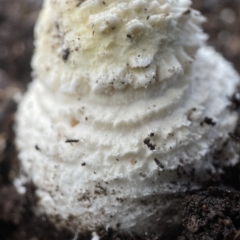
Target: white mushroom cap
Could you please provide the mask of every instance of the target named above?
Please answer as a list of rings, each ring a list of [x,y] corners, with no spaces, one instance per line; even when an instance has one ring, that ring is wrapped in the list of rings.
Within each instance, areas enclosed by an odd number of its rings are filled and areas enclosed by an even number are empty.
[[[206,173],[213,169],[211,153],[222,146],[231,131],[236,127],[237,115],[229,110],[229,97],[233,95],[240,78],[230,65],[211,48],[204,46],[206,37],[198,25],[204,20],[199,13],[189,8],[190,1],[158,0],[135,0],[77,1],[48,0],[45,4],[37,26],[36,50],[33,61],[35,78],[19,107],[16,119],[16,140],[23,169],[38,188],[37,192],[40,198],[39,211],[61,220],[75,230],[83,231],[88,230],[93,231],[100,226],[126,231],[165,233],[169,225],[173,225],[179,222],[180,217],[176,207],[181,201],[181,197],[186,191],[201,188],[203,182],[211,177]]]
[[[105,92],[111,92],[131,87],[137,89],[151,85],[157,82],[161,82],[175,75],[183,73],[192,61],[196,51],[204,42],[206,36],[198,26],[204,19],[197,11],[189,10],[190,1],[186,0],[177,1],[173,0],[123,0],[119,1],[111,0],[106,1],[98,0],[76,1],[47,0],[36,29],[36,53],[33,59],[33,66],[36,76],[51,90],[73,93],[86,94],[90,91]]]

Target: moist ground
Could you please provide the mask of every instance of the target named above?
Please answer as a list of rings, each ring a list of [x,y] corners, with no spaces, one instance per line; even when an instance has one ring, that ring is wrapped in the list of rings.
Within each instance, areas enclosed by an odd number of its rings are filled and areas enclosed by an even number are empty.
[[[12,130],[14,115],[17,106],[12,97],[16,91],[25,89],[27,84],[30,80],[30,61],[33,49],[33,28],[42,0],[0,0],[0,240],[64,240],[91,239],[90,233],[76,235],[66,230],[56,230],[45,216],[37,217],[33,214],[33,209],[37,201],[34,185],[28,185],[26,194],[20,195],[13,186],[13,180],[17,174],[19,168],[16,150],[13,143],[14,139],[14,134]],[[212,177],[211,188],[190,194],[186,198],[183,206],[179,206],[183,213],[183,225],[173,231],[174,236],[165,236],[161,239],[180,240],[190,240],[231,239],[236,240],[240,239],[240,162],[236,167],[225,169],[224,173],[217,174]],[[203,25],[210,36],[209,43],[214,46],[228,59],[235,65],[236,69],[240,72],[240,2],[236,0],[194,0],[194,7],[199,9],[210,20]],[[99,229],[97,234],[103,239],[158,239],[154,236],[130,236],[124,233],[120,234]],[[240,95],[236,94],[232,99],[232,109],[239,112],[240,100]],[[230,140],[240,144],[240,123],[236,132],[230,135]],[[216,153],[215,161],[216,167],[222,153]]]

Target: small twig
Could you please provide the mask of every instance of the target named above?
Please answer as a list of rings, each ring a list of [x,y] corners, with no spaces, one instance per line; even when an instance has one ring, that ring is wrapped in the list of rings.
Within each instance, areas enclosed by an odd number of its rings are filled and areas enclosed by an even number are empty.
[[[67,143],[76,143],[80,141],[76,139],[75,139],[68,139],[64,142]]]

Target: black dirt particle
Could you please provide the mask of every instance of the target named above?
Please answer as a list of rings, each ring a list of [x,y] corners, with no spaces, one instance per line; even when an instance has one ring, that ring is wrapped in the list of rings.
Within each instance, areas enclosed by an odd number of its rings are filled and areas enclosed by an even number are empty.
[[[140,171],[139,176],[140,176],[144,178],[147,176],[147,175],[141,172]]]
[[[229,99],[231,103],[230,108],[230,109],[234,110],[238,110],[240,107],[240,85],[239,87],[238,85],[237,90],[234,95],[230,98]]]
[[[146,138],[145,140],[144,138],[144,144],[146,144],[146,145],[150,143],[150,138]]]
[[[117,222],[116,227],[119,228],[121,224],[119,222],[118,224]]]
[[[40,151],[40,147],[39,149],[38,145],[35,145],[35,149],[39,151]]]
[[[106,197],[107,193],[107,189],[102,187],[100,184],[97,184],[95,187],[95,191],[93,192],[97,195],[105,195]]]
[[[205,123],[209,125],[214,126],[216,125],[216,121],[215,123],[212,118],[206,117],[204,119],[200,124],[202,127],[204,124]]]
[[[187,10],[182,14],[187,15],[191,13],[191,10],[189,9]]]
[[[59,26],[59,23],[57,22],[56,21],[55,26],[57,30],[58,32],[60,28]]]
[[[131,34],[127,34],[127,38],[131,39],[132,37],[132,35]]]
[[[163,169],[164,167],[165,166],[161,163],[160,162],[157,158],[154,158],[154,160],[158,166],[159,167]]]
[[[123,202],[123,199],[121,198],[116,198],[117,201],[121,203]]]
[[[85,162],[80,165],[85,166],[86,166],[86,163]]]
[[[151,150],[155,150],[155,145],[151,143],[150,142],[150,138],[146,138],[146,140],[145,138],[143,142],[146,146],[147,144],[147,147]]]
[[[151,134],[150,132],[150,137],[153,137],[154,135],[153,131]]]
[[[70,53],[70,49],[68,48],[64,50],[63,53],[62,58],[64,62],[66,62],[68,58]]]

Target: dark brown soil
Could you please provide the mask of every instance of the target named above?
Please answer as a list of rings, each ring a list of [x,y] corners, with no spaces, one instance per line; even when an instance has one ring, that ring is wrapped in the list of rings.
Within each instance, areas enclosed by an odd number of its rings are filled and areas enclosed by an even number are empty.
[[[212,240],[216,239],[231,240],[236,240],[240,239],[240,193],[222,189],[218,188],[214,188],[210,187],[207,191],[198,193],[194,195],[187,197],[183,205],[184,209],[183,220],[183,225],[185,229],[182,236],[178,240],[188,240],[192,239],[201,240]]]
[[[33,49],[33,27],[41,5],[41,0],[0,0],[0,240],[64,240],[91,239],[90,234],[76,236],[68,231],[55,229],[45,216],[37,217],[33,214],[33,208],[38,200],[34,193],[35,189],[33,185],[27,186],[27,192],[23,195],[18,194],[13,185],[13,181],[19,170],[17,155],[14,145],[14,133],[12,129],[16,104],[12,99],[15,92],[26,88],[26,83],[30,82],[30,61]],[[165,237],[162,239],[177,240],[176,234],[181,235],[178,240],[208,240],[213,239],[236,240],[240,239],[240,193],[240,162],[235,168],[226,168],[224,173],[218,174],[212,183],[213,188],[190,195],[185,200],[184,205],[179,207],[183,209],[183,217],[182,236],[177,228],[174,236]],[[217,48],[225,57],[231,61],[240,73],[240,0],[195,0],[193,6],[199,9],[210,20],[203,25],[210,36],[209,43]],[[98,234],[103,240],[124,239],[158,239],[153,236],[147,237],[125,235],[99,229]],[[234,134],[230,136],[231,141],[240,142],[240,123]],[[240,98],[237,93],[233,99],[233,108],[239,112]],[[216,166],[218,162],[220,155],[216,155]]]

